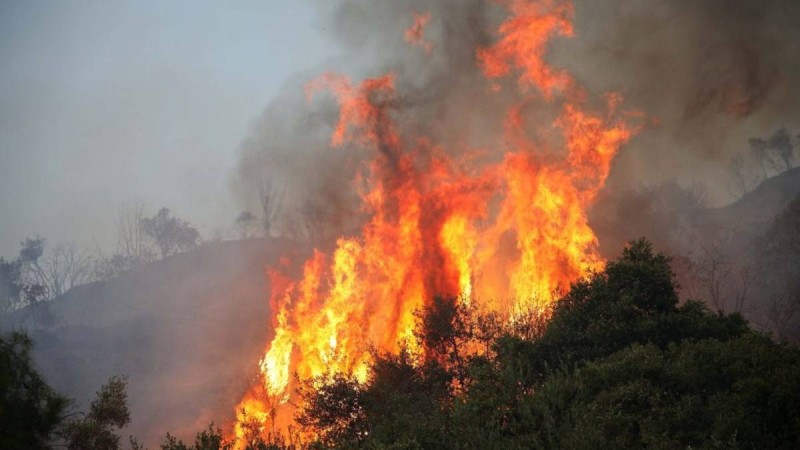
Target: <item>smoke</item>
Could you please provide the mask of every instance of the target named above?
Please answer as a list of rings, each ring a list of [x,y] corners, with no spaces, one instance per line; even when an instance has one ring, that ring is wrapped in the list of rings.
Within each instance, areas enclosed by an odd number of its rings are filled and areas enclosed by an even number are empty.
[[[353,234],[368,213],[375,212],[362,233],[363,241],[340,239],[334,258],[334,295],[318,294],[320,280],[327,275],[321,252],[308,262],[298,297],[272,292],[277,337],[268,348],[264,370],[270,395],[282,396],[290,390],[285,373],[296,366],[307,377],[321,369],[309,354],[319,343],[363,341],[367,335],[391,342],[400,335],[371,334],[374,312],[370,303],[403,292],[415,301],[436,292],[472,288],[472,282],[507,286],[519,280],[517,273],[535,276],[555,268],[545,283],[521,283],[536,289],[475,291],[475,297],[549,293],[603,264],[595,251],[595,234],[586,225],[585,208],[592,207],[592,223],[607,257],[612,255],[619,241],[644,231],[665,250],[694,237],[690,218],[703,209],[703,201],[715,204],[731,200],[727,192],[728,165],[752,135],[765,135],[779,126],[795,127],[796,119],[788,101],[794,85],[796,39],[790,26],[799,8],[788,2],[761,4],[750,2],[706,3],[670,2],[636,5],[613,1],[600,5],[581,0],[574,7],[558,0],[524,1],[406,2],[352,0],[320,4],[321,28],[342,47],[343,57],[325,63],[316,74],[298,76],[260,118],[244,146],[236,188],[249,206],[282,204],[282,214],[267,223],[270,233],[330,244],[334,236]],[[510,203],[497,203],[488,195],[466,195],[470,188],[458,183],[452,191],[419,192],[420,179],[430,183],[452,163],[464,179],[490,178],[503,170],[508,176],[501,188],[515,195]],[[452,255],[473,255],[480,239],[490,255],[475,272],[457,270],[459,284],[425,278],[445,266],[449,256],[438,252],[440,235],[471,243]],[[468,204],[482,206],[461,219],[479,222],[469,233],[426,235],[425,231],[445,229],[436,207],[455,202],[461,193]],[[384,291],[352,290],[350,284],[371,285],[394,265],[414,268],[413,287],[406,292],[407,271]],[[585,260],[565,262],[564,252],[526,252],[524,234],[532,230],[531,247],[551,245],[561,237],[577,238],[570,254],[591,254]],[[331,329],[298,342],[291,341],[307,323],[322,323]],[[358,363],[344,343],[335,352],[348,356],[334,370],[351,372]],[[615,160],[607,181],[608,162],[633,131],[638,135]],[[393,330],[409,330],[400,313],[386,317]],[[362,176],[380,178],[366,195],[359,191]],[[512,216],[519,224],[492,226],[493,220]],[[294,305],[321,305],[308,317]],[[336,320],[314,318],[323,311],[337,311]],[[414,305],[397,296],[403,315]],[[395,248],[414,249],[391,261]],[[367,324],[351,332],[339,323]],[[505,259],[529,262],[502,267]],[[345,302],[362,306],[355,312],[344,307]],[[403,215],[404,198],[413,214]],[[358,130],[348,140],[348,125]],[[247,394],[242,405],[259,397]],[[414,235],[394,231],[414,228]],[[606,183],[598,202],[595,192]],[[490,183],[480,189],[499,189]]]
[[[731,200],[727,190],[728,164],[734,155],[746,149],[748,137],[769,135],[781,125],[796,129],[800,113],[792,103],[800,77],[800,30],[796,25],[800,19],[800,4],[791,0],[757,1],[746,0],[697,2],[680,0],[648,2],[599,2],[579,1],[576,5],[576,38],[560,42],[553,55],[557,64],[567,65],[584,84],[595,91],[614,90],[622,93],[630,105],[645,112],[655,123],[637,137],[618,158],[615,172],[610,181],[611,186],[659,183],[674,178],[686,185],[698,180],[706,183],[708,201],[716,205]]]
[[[792,94],[800,79],[800,27],[800,4],[790,0],[756,1],[750,0],[694,2],[690,0],[642,2],[576,0],[575,5],[575,37],[556,38],[546,57],[555,68],[567,68],[593,96],[616,91],[623,95],[625,108],[645,113],[648,125],[617,156],[596,216],[607,215],[603,208],[618,209],[626,191],[655,187],[674,180],[683,186],[704,185],[705,200],[714,205],[732,200],[728,190],[730,159],[747,147],[748,137],[767,135],[780,126],[796,129],[800,123]],[[318,2],[320,30],[341,46],[343,57],[323,63],[316,73],[301,73],[285,86],[282,96],[268,106],[243,145],[239,171],[233,185],[247,207],[259,210],[257,194],[265,182],[279,185],[284,194],[281,219],[271,232],[308,238],[310,222],[325,223],[326,234],[334,235],[353,230],[359,218],[351,182],[358,169],[359,150],[329,148],[329,135],[337,120],[337,111],[331,99],[305,100],[302,87],[321,73],[334,70],[357,80],[390,72],[395,75],[398,95],[390,106],[403,136],[431,139],[449,153],[474,152],[486,158],[500,158],[506,145],[500,132],[506,106],[517,99],[512,76],[495,87],[482,76],[475,49],[489,47],[505,10],[494,1],[381,1],[349,0],[341,2]],[[421,37],[433,47],[430,52],[405,40],[406,33],[415,23],[416,14],[431,14]],[[538,99],[525,105],[529,121],[548,120],[548,105]],[[534,141],[548,136],[532,135]]]
[[[585,224],[584,209],[593,205],[592,223],[605,257],[613,256],[624,240],[646,233],[662,249],[683,252],[698,230],[691,221],[704,209],[703,201],[716,204],[730,200],[727,190],[728,164],[752,136],[769,134],[779,126],[796,127],[796,118],[788,99],[795,84],[796,33],[791,26],[800,8],[791,3],[661,1],[645,5],[610,0],[601,5],[579,0],[573,7],[562,1],[348,1],[320,4],[321,27],[342,49],[344,56],[292,81],[283,96],[267,108],[244,147],[237,188],[244,194],[271,192],[264,185],[279,185],[285,210],[270,232],[330,244],[330,237],[353,234],[366,213],[374,212],[359,239],[340,239],[329,272],[321,252],[309,259],[295,296],[290,288],[273,292],[272,305],[276,337],[268,347],[262,367],[265,383],[243,397],[244,410],[265,411],[260,389],[280,399],[291,390],[288,373],[295,370],[306,378],[324,369],[354,373],[362,358],[348,343],[377,339],[387,346],[401,334],[372,333],[375,328],[406,331],[415,302],[436,292],[457,292],[467,286],[476,299],[507,296],[539,299],[603,264],[594,252],[595,235]],[[449,283],[451,273],[442,271],[451,255],[438,251],[444,214],[436,215],[438,206],[456,202],[461,193],[470,205],[486,206],[464,220],[483,221],[455,240],[481,242],[494,258],[455,274],[466,276],[466,284]],[[451,191],[444,198],[423,195],[418,186],[438,180],[433,155],[440,155],[468,180],[477,179],[490,168],[510,175],[500,189],[514,194],[512,214],[519,225],[492,227],[506,213],[488,196]],[[546,252],[560,237],[580,237],[571,254],[592,254],[574,265],[561,251]],[[518,273],[536,277],[552,268],[554,276],[517,289]],[[615,160],[608,181],[606,164],[634,129],[638,135]],[[336,357],[320,365],[314,349],[332,342]],[[397,265],[401,282],[369,290]],[[361,176],[379,178],[366,195],[359,191]],[[478,243],[451,253],[472,258]],[[387,315],[370,302],[397,304]],[[322,324],[320,333],[300,333],[309,324]],[[326,276],[333,280],[329,293],[318,286]],[[561,178],[558,163],[576,170]],[[545,249],[526,253],[526,241]],[[598,203],[594,192],[607,181]],[[394,232],[413,228],[415,234]]]

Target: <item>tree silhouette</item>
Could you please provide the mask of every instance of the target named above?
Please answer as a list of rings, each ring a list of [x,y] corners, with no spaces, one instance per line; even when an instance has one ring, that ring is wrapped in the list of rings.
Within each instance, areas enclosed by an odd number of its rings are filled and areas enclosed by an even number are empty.
[[[199,232],[187,222],[178,218],[170,216],[170,211],[166,208],[162,208],[152,217],[141,219],[142,230],[154,240],[160,251],[162,258],[165,258],[179,251],[185,251],[197,245],[199,240]]]

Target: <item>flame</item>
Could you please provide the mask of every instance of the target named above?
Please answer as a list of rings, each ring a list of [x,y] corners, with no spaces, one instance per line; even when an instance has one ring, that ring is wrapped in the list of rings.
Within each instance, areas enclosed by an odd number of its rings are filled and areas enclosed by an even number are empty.
[[[370,152],[371,158],[361,164],[355,183],[367,219],[359,235],[339,238],[330,256],[317,250],[305,264],[302,277],[295,281],[286,275],[285,264],[269,269],[274,336],[259,364],[260,380],[239,404],[235,436],[240,446],[245,438],[243,416],[256,421],[262,429],[291,421],[289,401],[294,389],[294,372],[301,380],[337,372],[365,380],[369,363],[368,344],[389,352],[405,347],[416,353],[425,352],[414,338],[415,312],[436,295],[456,295],[468,302],[479,302],[482,308],[503,313],[511,319],[527,311],[547,311],[557,297],[557,291],[603,266],[596,237],[588,223],[586,212],[604,184],[617,151],[636,131],[630,123],[632,115],[620,112],[621,96],[609,93],[602,108],[592,108],[587,96],[566,71],[552,69],[543,59],[552,36],[572,36],[572,4],[562,0],[513,0],[503,3],[511,16],[499,26],[496,44],[476,51],[477,64],[489,82],[518,73],[517,83],[523,99],[509,109],[505,121],[505,154],[501,160],[482,164],[473,164],[471,151],[455,157],[426,138],[401,136],[392,114],[395,101],[395,79],[392,73],[356,84],[343,75],[327,72],[305,87],[309,101],[322,92],[329,92],[338,104],[340,117],[331,134],[331,147],[354,146]],[[556,112],[551,122],[539,127],[554,139],[530,139],[525,109],[536,102],[544,102]],[[414,26],[405,34],[410,43],[418,43],[430,15],[415,15]]]
[[[478,58],[486,76],[490,79],[504,77],[510,74],[512,68],[519,68],[521,73],[518,79],[519,85],[524,88],[536,87],[549,97],[556,91],[564,89],[573,82],[568,72],[552,69],[543,59],[547,44],[554,35],[572,37],[574,33],[571,20],[574,12],[574,6],[567,1],[551,0],[530,1],[526,0],[509,0],[506,5],[512,16],[499,27],[501,38],[493,47],[478,50]]]
[[[412,13],[413,19],[412,25],[405,31],[404,38],[411,45],[423,48],[426,53],[430,53],[433,49],[433,43],[425,39],[424,31],[431,18],[431,13],[419,13],[415,12]]]

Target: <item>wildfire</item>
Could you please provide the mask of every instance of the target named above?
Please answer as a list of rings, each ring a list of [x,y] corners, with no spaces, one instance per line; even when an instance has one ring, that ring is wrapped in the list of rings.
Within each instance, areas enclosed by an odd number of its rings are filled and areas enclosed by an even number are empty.
[[[406,31],[404,37],[406,41],[413,46],[418,46],[423,48],[427,54],[433,50],[433,44],[429,41],[425,39],[424,30],[431,17],[430,13],[415,13],[413,15],[413,23]]]
[[[371,152],[371,159],[362,162],[356,188],[367,220],[358,236],[340,237],[331,255],[316,251],[304,266],[302,278],[292,281],[281,267],[270,268],[273,337],[259,365],[261,380],[239,404],[235,434],[239,444],[246,438],[249,423],[262,432],[291,422],[289,400],[294,390],[294,373],[302,379],[339,372],[365,380],[369,361],[368,345],[394,352],[402,346],[421,353],[413,333],[416,323],[415,312],[436,295],[455,295],[511,317],[531,309],[546,310],[556,299],[555,292],[602,266],[595,235],[588,224],[586,212],[606,180],[614,156],[634,131],[627,115],[619,112],[620,96],[608,95],[601,111],[593,110],[577,83],[567,72],[551,68],[543,59],[552,36],[572,36],[572,4],[554,0],[513,0],[503,3],[510,16],[499,28],[497,44],[476,50],[476,62],[489,82],[516,74],[521,100],[508,110],[505,122],[504,157],[498,161],[475,164],[466,150],[459,158],[424,137],[403,134],[393,119],[395,79],[392,73],[355,84],[342,75],[328,73],[311,82],[305,90],[309,100],[327,90],[339,105],[339,120],[331,134],[331,147],[354,146]],[[525,109],[540,101],[557,112],[549,123],[536,125],[557,137],[558,146],[528,138]],[[413,44],[419,43],[430,14],[417,15],[405,38]]]

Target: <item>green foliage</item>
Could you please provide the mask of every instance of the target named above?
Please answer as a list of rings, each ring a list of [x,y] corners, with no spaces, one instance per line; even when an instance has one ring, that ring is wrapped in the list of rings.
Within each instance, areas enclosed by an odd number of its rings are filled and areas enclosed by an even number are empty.
[[[402,442],[406,444],[402,447],[435,448],[444,446],[447,442],[448,405],[452,395],[452,385],[457,376],[458,368],[447,370],[436,360],[417,362],[404,350],[397,355],[385,353],[375,355],[370,380],[363,392],[365,417],[368,441],[372,446],[388,447]]]
[[[111,450],[120,448],[120,437],[114,432],[114,428],[122,428],[130,422],[130,414],[127,404],[127,378],[114,376],[96,393],[96,399],[91,403],[89,412],[81,417],[67,420],[64,424],[60,432],[67,448],[71,450]]]
[[[593,448],[710,448],[725,447],[798,448],[800,441],[800,350],[777,344],[763,336],[750,333],[727,341],[708,339],[676,343],[663,350],[652,344],[635,344],[611,356],[590,363],[573,374],[561,372],[548,379],[533,396],[526,399],[529,410],[537,412],[539,421],[549,417],[547,440],[543,441],[544,447]]]
[[[531,375],[540,379],[544,376],[546,367],[561,364],[571,367],[596,358],[607,356],[632,344],[651,342],[661,347],[686,339],[713,337],[724,340],[748,331],[746,321],[738,314],[727,316],[709,314],[700,302],[691,302],[677,308],[678,299],[674,274],[669,266],[669,259],[662,255],[654,255],[648,242],[641,240],[631,243],[619,260],[608,264],[604,272],[596,274],[589,280],[576,283],[557,306],[550,323],[541,338],[527,342],[529,348],[526,359],[535,360],[536,368]]]
[[[544,329],[533,317],[529,326],[502,327],[492,316],[475,316],[452,299],[436,298],[420,315],[419,339],[425,346],[427,359],[416,360],[406,353],[375,355],[371,377],[363,384],[337,377],[322,383],[309,384],[304,392],[299,423],[318,437],[317,446],[332,448],[707,448],[798,448],[800,444],[800,351],[753,332],[741,316],[712,313],[700,302],[689,302],[679,307],[675,279],[667,257],[654,253],[648,241],[632,242],[620,258],[589,279],[576,283],[558,304]]]
[[[34,368],[30,355],[32,344],[31,339],[21,333],[13,333],[8,336],[0,337],[0,448],[10,450],[47,448],[52,435],[59,425],[63,414],[68,405],[68,399],[54,392],[41,378]]]
[[[362,394],[362,387],[357,381],[347,378],[342,375],[336,375],[331,377],[307,380],[302,388],[305,405],[297,418],[297,422],[303,427],[315,430],[316,438],[319,443],[325,446],[331,446],[339,444],[352,445],[362,440],[367,433]]]
[[[476,337],[476,327],[471,318],[472,311],[455,297],[444,297],[436,296],[424,310],[418,313],[419,324],[414,333],[427,352],[427,356],[434,359],[444,367],[451,371],[456,379],[462,382],[465,378],[467,363],[467,352],[466,348]],[[387,355],[382,355],[377,359],[377,364],[387,361]],[[402,360],[406,355],[400,355]]]
[[[232,448],[231,445],[224,443],[221,429],[215,428],[213,423],[206,429],[196,434],[194,445],[188,447],[185,443],[168,433],[165,438],[160,447],[161,450],[228,450]]]

